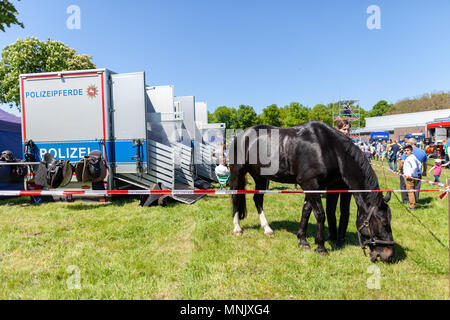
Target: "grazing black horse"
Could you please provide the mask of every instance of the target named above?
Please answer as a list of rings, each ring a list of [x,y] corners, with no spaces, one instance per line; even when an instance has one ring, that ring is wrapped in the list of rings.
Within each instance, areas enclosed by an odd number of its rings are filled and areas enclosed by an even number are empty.
[[[320,121],[310,121],[291,128],[280,128],[264,125],[260,125],[249,128],[237,135],[230,146],[230,185],[232,190],[241,190],[245,188],[245,176],[248,172],[254,179],[257,190],[268,189],[269,180],[284,183],[299,184],[303,190],[322,190],[337,183],[343,183],[353,190],[380,190],[377,177],[365,156],[350,138]],[[368,245],[370,249],[370,257],[373,262],[379,258],[390,262],[394,254],[394,243],[390,224],[391,216],[390,209],[387,203],[390,199],[390,192],[383,198],[382,192],[366,193],[353,193],[358,209],[356,225],[364,247]],[[315,242],[318,246],[316,252],[323,254],[328,254],[324,244],[324,230],[325,214],[319,193],[306,193],[301,220],[297,236],[300,241],[299,246],[305,249],[311,249],[306,237],[306,230],[311,212],[313,209],[317,223]],[[246,217],[246,204],[245,195],[232,195],[235,234],[243,234],[238,220]],[[272,236],[273,232],[266,220],[263,210],[263,194],[254,194],[254,201],[261,220],[261,225],[266,235]],[[263,170],[269,168],[274,163],[278,164],[277,170],[269,174],[262,174]],[[270,143],[276,148],[270,149]],[[260,156],[266,152],[266,157]]]

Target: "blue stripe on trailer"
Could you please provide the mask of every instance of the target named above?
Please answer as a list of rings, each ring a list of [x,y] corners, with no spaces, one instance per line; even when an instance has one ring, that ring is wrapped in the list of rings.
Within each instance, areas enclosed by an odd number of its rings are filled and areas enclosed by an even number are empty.
[[[56,159],[64,160],[68,160],[75,163],[94,150],[101,150],[103,154],[103,143],[99,140],[79,140],[77,141],[34,141],[37,148],[40,159],[41,159],[45,153],[50,153],[55,156]],[[133,144],[133,139],[121,139],[116,141],[106,140],[106,146],[108,163],[114,163],[119,164],[124,163],[134,163],[137,162],[131,158],[136,157],[136,148]],[[147,162],[146,145],[146,140],[141,147],[141,159],[143,162]],[[23,149],[25,146],[23,143]]]

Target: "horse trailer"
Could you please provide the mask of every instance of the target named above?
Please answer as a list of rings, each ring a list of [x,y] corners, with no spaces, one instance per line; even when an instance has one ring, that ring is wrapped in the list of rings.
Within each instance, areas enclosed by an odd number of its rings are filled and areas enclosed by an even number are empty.
[[[148,189],[157,184],[161,187],[169,189],[181,189],[194,188],[196,176],[193,147],[197,138],[202,145],[201,132],[196,122],[195,97],[174,97],[174,86],[147,86],[144,72],[118,74],[107,69],[84,70],[27,74],[20,75],[20,88],[22,112],[22,128],[23,148],[26,152],[32,144],[38,162],[45,154],[50,153],[57,159],[78,162],[94,150],[100,150],[109,171],[105,181],[107,189],[141,188]],[[74,174],[67,188],[89,188],[84,183],[77,180]],[[180,196],[175,199],[187,203],[193,203],[199,196]]]

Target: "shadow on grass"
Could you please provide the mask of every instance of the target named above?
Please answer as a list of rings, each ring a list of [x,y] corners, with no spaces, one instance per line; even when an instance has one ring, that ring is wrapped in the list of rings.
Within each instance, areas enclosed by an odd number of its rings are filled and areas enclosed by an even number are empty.
[[[406,259],[407,256],[406,251],[402,246],[396,243],[394,246],[395,253],[393,258],[392,263],[397,263],[405,259]]]
[[[280,186],[275,186],[270,188],[270,190],[298,190],[294,188],[294,185],[285,186],[287,185],[282,185]]]
[[[20,205],[24,206],[25,205],[29,205],[33,204],[30,198],[31,197],[11,197],[5,198],[7,197],[3,198],[0,198],[0,206],[13,205]]]
[[[75,199],[73,201],[61,200],[53,200],[53,198],[48,196],[39,196],[43,201],[39,204],[30,197],[12,197],[0,199],[0,206],[11,206],[30,207],[39,206],[43,204],[53,203],[68,204],[71,210],[92,210],[105,208],[105,206],[114,207],[122,207],[140,200],[140,196],[118,195],[113,195],[110,202],[106,203],[100,203],[95,198]],[[165,202],[165,206],[163,207],[170,208],[175,207],[180,205],[185,206],[186,204],[175,200],[169,197]],[[211,200],[207,197],[201,198]]]
[[[137,199],[131,199],[126,200],[115,201],[115,200],[111,203],[107,203],[101,204],[101,203],[85,201],[81,200],[77,200],[73,202],[64,202],[70,206],[67,207],[71,210],[92,210],[101,209],[107,207],[122,207],[126,205],[135,201]]]
[[[418,200],[418,204],[422,205],[423,204],[429,204],[434,201],[435,201],[435,198],[431,197],[427,197],[425,198],[421,198]],[[421,206],[421,208],[425,208],[430,206]]]
[[[274,221],[269,223],[274,232],[278,230],[285,230],[295,235],[296,236],[298,231],[299,222],[291,221]],[[342,250],[345,246],[350,245],[359,247],[360,246],[358,238],[357,233],[353,232],[347,232],[345,245],[341,247],[337,246],[336,241],[327,241],[330,245],[333,251]],[[395,247],[395,252],[394,257],[392,263],[396,263],[403,260],[407,257],[406,253],[402,246],[396,243],[394,249]],[[307,230],[307,237],[315,237],[316,231],[316,224],[308,223]],[[248,226],[245,228],[258,230],[262,227],[258,224]],[[324,232],[326,238],[329,233],[328,227],[326,225]]]
[[[299,222],[292,221],[288,221],[284,220],[285,221],[274,221],[269,223],[274,232],[278,230],[285,230],[297,236],[299,226]],[[346,240],[346,244],[359,245],[356,233],[351,232],[347,232]],[[311,237],[315,238],[316,232],[316,223],[308,223],[307,230],[307,237]],[[328,241],[330,244],[333,250],[339,250],[343,247],[338,247],[334,241]],[[249,226],[245,228],[252,229],[257,229],[255,230],[261,229],[261,226],[258,224]],[[329,232],[328,228],[329,227],[325,226],[324,233],[326,238],[328,236]]]

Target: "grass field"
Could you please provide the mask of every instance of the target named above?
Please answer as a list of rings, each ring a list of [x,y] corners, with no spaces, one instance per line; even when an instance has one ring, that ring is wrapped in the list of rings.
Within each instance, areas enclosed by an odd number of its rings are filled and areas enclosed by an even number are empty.
[[[266,238],[263,234],[252,198],[247,196],[249,216],[240,224],[246,230],[241,237],[232,236],[231,200],[226,196],[208,196],[191,206],[172,202],[168,207],[141,208],[138,200],[127,200],[107,205],[77,203],[55,203],[30,206],[28,197],[0,201],[0,299],[445,299],[449,299],[448,199],[440,200],[437,193],[422,193],[417,211],[409,212],[394,194],[391,201],[393,235],[397,243],[394,264],[371,263],[359,247],[355,228],[356,206],[352,199],[350,222],[346,246],[340,250],[328,242],[329,257],[318,256],[314,251],[303,251],[297,247],[296,233],[300,219],[304,195],[266,195],[264,212],[275,234],[274,238]],[[399,189],[399,177],[375,167],[381,188]],[[315,220],[312,215],[308,229],[308,239],[314,250]],[[367,282],[371,283],[378,272],[380,289],[369,289]],[[293,188],[279,184],[272,184],[271,188]],[[444,170],[443,178],[450,177],[449,170]],[[79,278],[79,288],[73,286]]]

